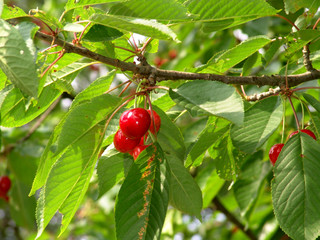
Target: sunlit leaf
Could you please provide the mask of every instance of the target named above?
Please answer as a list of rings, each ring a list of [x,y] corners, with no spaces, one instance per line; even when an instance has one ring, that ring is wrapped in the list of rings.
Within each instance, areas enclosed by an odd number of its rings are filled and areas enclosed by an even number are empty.
[[[24,40],[20,34],[18,30],[13,27],[8,23],[1,19],[0,22],[0,66],[12,83],[22,91],[26,94],[37,98],[38,92],[38,78],[35,65],[33,57],[31,53]]]
[[[170,97],[176,102],[180,105],[184,107],[194,115],[201,114],[211,114],[220,117],[222,117],[233,122],[238,125],[242,124],[244,115],[243,108],[243,103],[241,98],[237,92],[236,92],[234,87],[222,83],[211,81],[206,81],[201,80],[186,83],[182,85],[177,89],[170,90]]]

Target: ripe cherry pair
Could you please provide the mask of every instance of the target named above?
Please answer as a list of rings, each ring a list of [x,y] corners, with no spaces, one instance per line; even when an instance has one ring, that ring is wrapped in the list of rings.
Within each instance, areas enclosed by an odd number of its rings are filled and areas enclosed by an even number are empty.
[[[144,144],[144,140],[148,135],[148,129],[152,134],[156,134],[159,130],[161,125],[161,120],[158,114],[154,111],[146,110],[142,108],[135,108],[130,110],[125,111],[121,116],[119,121],[120,129],[116,133],[113,140],[115,148],[120,152],[127,153],[131,154],[135,160],[143,150],[149,146]]]

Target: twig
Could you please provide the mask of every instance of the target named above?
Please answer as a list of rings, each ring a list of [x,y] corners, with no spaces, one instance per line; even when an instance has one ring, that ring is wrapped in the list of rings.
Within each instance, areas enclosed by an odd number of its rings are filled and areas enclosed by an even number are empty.
[[[274,15],[282,19],[283,19],[289,23],[294,27],[295,27],[298,32],[300,30],[292,21],[281,15],[278,14]]]
[[[256,101],[261,100],[268,97],[276,95],[278,95],[281,91],[280,87],[278,87],[274,89],[270,88],[269,91],[260,93],[258,94],[254,94],[250,96],[245,96],[245,99],[248,101]]]
[[[227,84],[246,85],[255,85],[262,86],[266,85],[273,86],[281,86],[285,84],[286,77],[281,75],[261,76],[230,76],[213,74],[203,73],[193,73],[176,71],[159,69],[148,65],[137,65],[133,63],[120,61],[121,60],[107,57],[93,52],[83,47],[75,46],[56,37],[54,38],[38,31],[35,36],[38,38],[51,43],[52,42],[64,48],[67,53],[75,53],[120,69],[124,71],[130,71],[136,74],[139,74],[143,77],[148,78],[152,74],[154,75],[157,82],[169,80],[196,80],[219,81]],[[314,70],[315,71],[294,75],[288,75],[287,78],[290,87],[298,85],[302,83],[320,78],[320,71]]]
[[[320,19],[319,17],[313,27],[313,29],[317,29],[316,28],[320,21]]]
[[[254,240],[258,240],[258,239],[255,235],[250,229],[245,227],[234,215],[225,208],[217,197],[215,197],[212,201],[212,202],[215,206],[217,210],[223,213],[227,218],[230,221],[234,224],[240,229],[247,235],[249,239]]]
[[[312,65],[312,63],[310,59],[310,57],[309,44],[308,44],[304,46],[302,51],[304,60],[303,61],[304,67],[305,65],[306,70],[310,72],[315,71],[315,70]]]

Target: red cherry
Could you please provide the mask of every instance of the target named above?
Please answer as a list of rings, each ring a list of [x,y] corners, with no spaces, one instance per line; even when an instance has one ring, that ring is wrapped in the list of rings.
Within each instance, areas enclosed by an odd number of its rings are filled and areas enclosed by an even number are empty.
[[[269,152],[269,157],[272,164],[274,166],[282,149],[284,145],[285,144],[279,143],[281,144],[276,144],[272,146]]]
[[[9,190],[11,186],[11,181],[9,177],[7,176],[4,176],[0,177],[0,192],[2,192],[6,194]]]
[[[148,130],[150,126],[151,120],[149,113],[145,109],[141,108],[133,108],[135,109],[128,110],[123,113],[120,118],[119,124],[122,131],[127,137],[134,139],[139,139],[139,142],[141,137],[145,135],[145,134]]]
[[[132,155],[134,159],[135,161],[143,150],[144,150],[149,146],[151,145],[139,145],[135,147],[131,155]]]
[[[169,57],[171,60],[176,58],[177,56],[177,51],[174,49],[169,50],[169,54],[168,52]]]
[[[314,133],[310,130],[306,129],[302,129],[301,132],[303,132],[307,134],[312,137],[312,138],[316,140],[316,137]],[[298,130],[293,132],[289,135],[289,139],[290,138],[298,133],[299,131]]]
[[[147,110],[150,115],[151,119],[151,122],[149,130],[150,130],[152,134],[155,134],[155,132],[158,132],[160,128],[161,124],[161,119],[159,115],[153,110],[152,112],[153,114],[154,120],[152,119],[151,112],[150,110]],[[154,128],[154,124],[155,122],[155,126]]]
[[[119,152],[123,152],[124,153],[132,151],[135,147],[139,144],[140,140],[139,138],[135,139],[131,139],[124,135],[120,128],[116,133],[114,137],[114,138],[113,142],[115,147]]]

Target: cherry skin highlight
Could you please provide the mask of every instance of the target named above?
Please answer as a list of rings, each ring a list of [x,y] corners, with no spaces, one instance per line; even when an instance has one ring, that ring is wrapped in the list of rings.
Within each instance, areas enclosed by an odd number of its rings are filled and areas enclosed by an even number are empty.
[[[5,195],[8,192],[11,186],[11,181],[9,177],[7,176],[4,176],[0,177],[0,192],[4,193]]]
[[[284,145],[285,144],[280,143],[278,144],[276,144],[271,147],[269,151],[269,157],[272,164],[274,166],[282,149]]]
[[[135,139],[128,138],[127,135],[126,137],[120,128],[116,133],[114,137],[113,142],[115,147],[119,152],[126,153],[131,151],[139,144],[140,140],[139,138]]]
[[[135,139],[140,138],[145,135],[148,130],[150,126],[151,120],[149,113],[145,109],[141,108],[133,108],[135,109],[128,110],[123,113],[120,118],[119,122],[120,128],[124,134],[125,135],[129,138]]]
[[[153,110],[152,113],[153,113],[154,121],[152,118],[151,114],[151,110],[147,110],[150,115],[151,119],[151,122],[149,130],[150,130],[152,134],[154,134],[159,131],[161,124],[161,119],[159,115]],[[155,122],[155,126],[154,128],[154,124]]]
[[[312,138],[316,140],[316,136],[315,135],[311,130],[307,129],[302,129],[301,132],[303,132],[307,134],[312,137]],[[298,130],[293,132],[289,135],[289,139],[290,138],[298,133],[299,131]]]

